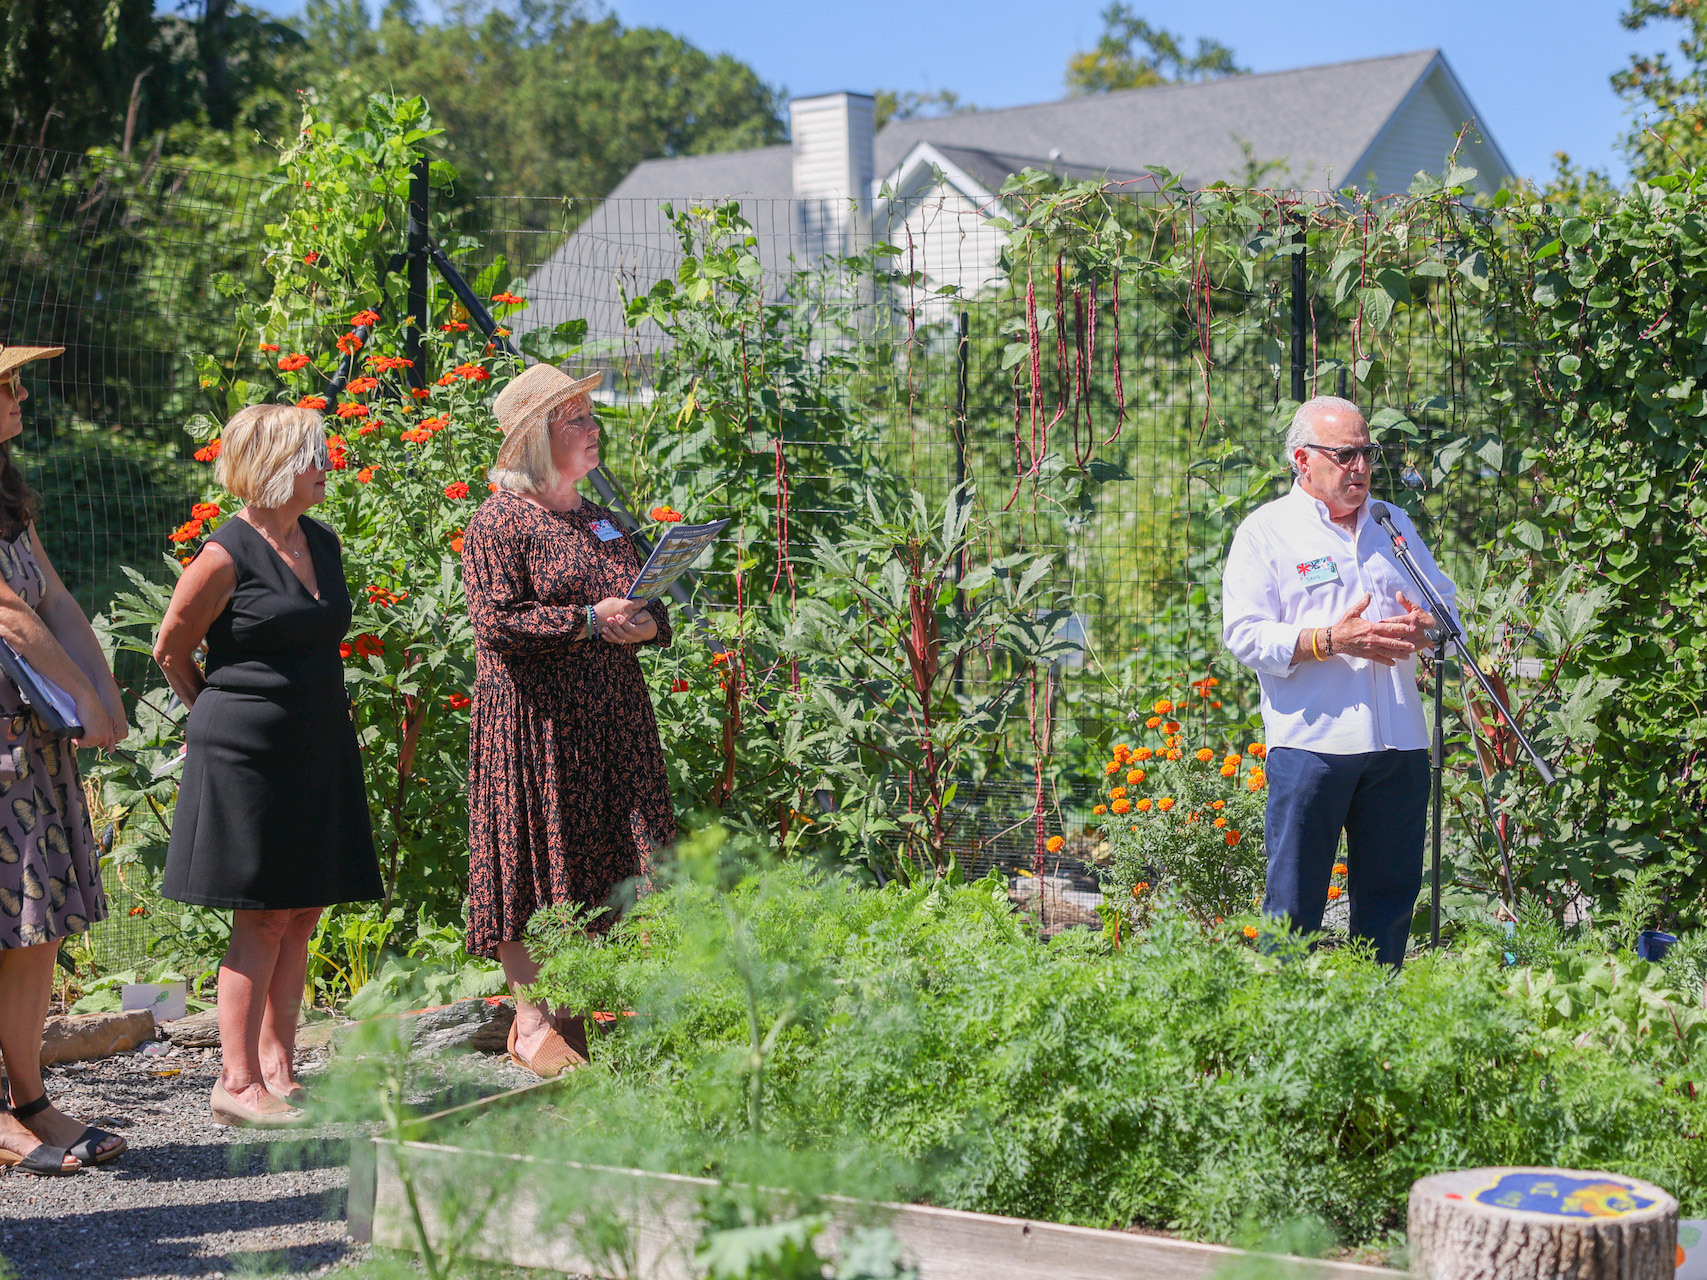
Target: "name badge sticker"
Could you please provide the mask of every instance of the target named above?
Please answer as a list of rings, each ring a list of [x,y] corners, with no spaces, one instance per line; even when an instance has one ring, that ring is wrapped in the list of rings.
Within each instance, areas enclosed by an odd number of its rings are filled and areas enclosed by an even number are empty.
[[[590,526],[592,530],[602,542],[609,542],[622,536],[619,530],[608,520],[601,519]]]
[[[1324,583],[1339,581],[1340,577],[1336,560],[1331,556],[1325,556],[1296,564],[1296,570],[1303,584],[1310,587]]]

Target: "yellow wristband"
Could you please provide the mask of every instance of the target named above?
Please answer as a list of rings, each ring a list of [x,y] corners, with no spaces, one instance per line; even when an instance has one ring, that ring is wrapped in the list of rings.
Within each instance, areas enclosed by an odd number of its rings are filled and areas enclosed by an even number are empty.
[[[1313,629],[1311,637],[1312,649],[1313,656],[1319,661],[1322,660],[1322,655],[1319,650],[1318,641],[1320,633],[1320,629]]]

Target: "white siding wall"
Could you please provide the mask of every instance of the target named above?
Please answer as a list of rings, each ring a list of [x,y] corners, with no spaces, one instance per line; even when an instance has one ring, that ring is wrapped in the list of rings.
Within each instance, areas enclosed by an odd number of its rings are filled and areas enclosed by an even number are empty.
[[[864,239],[864,215],[868,213],[874,166],[874,100],[869,96],[844,92],[794,100],[790,105],[793,154],[793,194],[800,203],[802,248],[807,257],[849,252]],[[859,201],[859,212],[849,207],[852,200]]]
[[[988,224],[988,218],[999,211],[980,206],[948,184],[938,184],[905,199],[903,218],[889,222],[888,240],[903,252],[894,262],[898,270],[923,272],[926,286],[915,291],[912,301],[919,309],[919,322],[938,319],[955,308],[955,300],[930,294],[929,290],[944,285],[957,285],[969,298],[1000,282],[999,257],[1006,238]],[[906,290],[898,291],[897,304],[908,305]]]
[[[1445,73],[1437,67],[1419,92],[1412,97],[1355,173],[1335,177],[1338,183],[1354,185],[1370,193],[1385,195],[1405,192],[1418,171],[1440,174],[1446,168],[1445,159],[1455,144],[1455,134],[1466,122],[1467,112]],[[1505,176],[1494,151],[1478,138],[1468,138],[1459,153],[1460,162],[1478,169],[1477,189],[1495,191]]]

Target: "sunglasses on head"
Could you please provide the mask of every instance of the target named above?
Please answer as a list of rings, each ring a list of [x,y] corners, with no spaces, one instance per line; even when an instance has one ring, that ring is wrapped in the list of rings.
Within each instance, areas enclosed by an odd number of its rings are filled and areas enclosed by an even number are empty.
[[[1356,458],[1361,457],[1372,467],[1378,462],[1382,454],[1382,446],[1375,444],[1360,446],[1336,447],[1310,443],[1303,447],[1327,454],[1341,468],[1349,467]]]

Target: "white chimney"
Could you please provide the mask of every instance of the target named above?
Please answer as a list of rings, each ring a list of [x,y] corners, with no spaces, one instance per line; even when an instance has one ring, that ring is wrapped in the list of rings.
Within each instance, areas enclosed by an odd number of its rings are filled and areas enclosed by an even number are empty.
[[[874,147],[874,97],[865,94],[840,92],[793,100],[790,104],[794,196],[801,204],[800,226],[808,256],[850,252],[858,247],[865,218],[869,214],[875,170]]]

